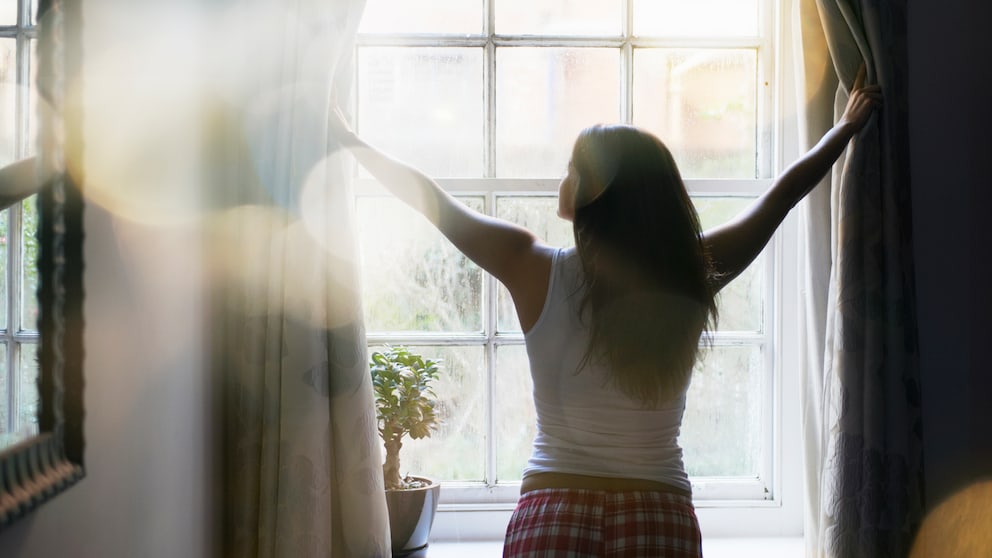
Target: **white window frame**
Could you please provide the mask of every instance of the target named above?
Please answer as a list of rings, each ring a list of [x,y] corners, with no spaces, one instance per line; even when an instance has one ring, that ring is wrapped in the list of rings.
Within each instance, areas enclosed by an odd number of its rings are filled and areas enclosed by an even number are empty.
[[[19,388],[19,379],[21,371],[21,352],[36,349],[39,341],[39,335],[36,324],[23,324],[21,318],[22,301],[24,294],[32,297],[33,293],[22,293],[23,264],[34,265],[34,262],[23,262],[22,238],[23,212],[22,201],[5,209],[7,222],[7,242],[6,267],[7,297],[6,327],[0,330],[0,344],[7,347],[4,365],[6,370],[5,383],[7,387],[6,402],[9,410],[6,424],[0,425],[0,432],[11,433],[17,430],[17,418],[22,397]],[[17,81],[14,124],[15,144],[14,160],[19,160],[37,151],[30,136],[31,120],[37,116],[30,113],[31,67],[37,62],[31,59],[32,47],[37,35],[34,17],[35,2],[31,0],[18,0],[18,12],[16,25],[10,26],[0,26],[0,39],[14,39],[16,43],[16,77]],[[38,432],[21,432],[17,434],[33,435]]]
[[[765,302],[762,333],[715,332],[714,345],[761,344],[764,354],[765,404],[771,415],[764,428],[765,448],[758,479],[692,478],[694,500],[704,536],[799,536],[802,531],[802,473],[799,396],[799,253],[797,217],[790,216],[763,252]],[[481,34],[440,39],[430,35],[359,35],[356,48],[383,46],[468,46],[485,48],[484,90],[487,117],[484,179],[438,178],[439,185],[453,194],[484,197],[486,213],[493,214],[499,195],[557,196],[558,179],[519,179],[495,178],[494,136],[495,124],[495,50],[497,46],[600,46],[622,49],[621,119],[630,123],[632,112],[632,63],[634,47],[737,47],[758,49],[758,121],[776,123],[758,130],[757,178],[748,180],[719,180],[687,179],[685,184],[693,197],[753,197],[766,190],[785,160],[793,160],[796,149],[794,142],[786,141],[785,107],[791,74],[784,39],[783,0],[760,1],[760,37],[726,39],[651,39],[632,37],[631,0],[624,0],[626,17],[619,38],[556,37],[549,41],[529,36],[495,35],[491,29],[493,2],[484,0],[484,9],[488,14]],[[438,514],[431,537],[437,540],[500,540],[519,493],[519,483],[501,482],[497,484],[444,482]],[[523,334],[496,334],[496,280],[486,274],[482,334],[368,333],[368,345],[391,344],[428,345],[483,345],[487,353],[487,478],[495,477],[495,439],[491,408],[495,386],[495,347],[502,344],[523,344]],[[389,195],[373,179],[356,179],[356,196],[378,196]]]

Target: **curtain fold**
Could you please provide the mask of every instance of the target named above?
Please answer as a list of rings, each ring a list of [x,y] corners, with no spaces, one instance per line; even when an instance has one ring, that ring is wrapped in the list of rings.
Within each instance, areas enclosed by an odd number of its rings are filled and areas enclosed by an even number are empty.
[[[820,557],[825,546],[823,528],[829,525],[829,517],[822,502],[829,497],[827,460],[830,425],[836,421],[836,383],[832,375],[825,373],[824,362],[829,285],[833,257],[834,235],[831,215],[833,178],[829,175],[807,197],[799,208],[800,228],[803,240],[801,321],[800,353],[803,372],[800,376],[804,463],[804,534],[807,557]],[[834,107],[838,80],[831,65],[826,40],[814,0],[800,0],[790,15],[797,41],[793,46],[797,84],[797,98],[800,152],[806,152],[833,126],[835,115]]]
[[[220,504],[223,556],[254,557],[388,556],[390,551],[381,464],[360,299],[350,185],[344,155],[337,151],[326,126],[332,97],[346,101],[351,73],[349,59],[364,0],[290,0],[279,3],[234,0],[216,9],[213,36],[207,153],[212,171],[207,232],[213,287],[214,358],[218,379],[223,445]]]
[[[817,195],[806,204],[808,284],[806,362],[808,367],[804,380],[804,412],[807,477],[806,537],[809,556],[871,557],[906,556],[923,516],[922,416],[915,313],[906,98],[907,78],[905,2],[865,2],[838,0],[804,0],[799,7],[807,72],[827,45],[833,74],[840,77],[832,105],[833,118],[840,116],[859,65],[866,62],[869,82],[882,85],[884,105],[853,141],[832,174],[830,195]],[[823,132],[830,78],[810,81],[807,74],[808,142]],[[823,34],[808,23],[818,17]],[[830,277],[825,292],[821,277]]]

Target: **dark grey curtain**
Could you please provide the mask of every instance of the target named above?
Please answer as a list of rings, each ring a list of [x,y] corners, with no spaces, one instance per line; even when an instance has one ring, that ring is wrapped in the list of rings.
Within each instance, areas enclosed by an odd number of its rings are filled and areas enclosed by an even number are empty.
[[[906,557],[924,514],[922,418],[911,229],[907,95],[906,1],[816,0],[833,65],[841,84],[836,106],[841,106],[863,60],[868,68],[868,83],[880,83],[885,97],[884,106],[849,147],[834,197],[835,250],[828,303],[824,372],[835,376],[839,384],[839,410],[831,436],[831,487],[825,503],[830,518],[824,541],[828,555],[843,557]]]

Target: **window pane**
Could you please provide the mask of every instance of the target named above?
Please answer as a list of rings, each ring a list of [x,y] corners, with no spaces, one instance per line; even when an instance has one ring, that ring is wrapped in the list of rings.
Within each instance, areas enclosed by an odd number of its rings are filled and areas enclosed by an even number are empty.
[[[697,366],[691,381],[681,433],[680,442],[684,450],[684,462],[690,476],[758,476],[762,446],[762,422],[768,418],[763,408],[762,355],[760,347],[754,346],[715,347],[707,352]]]
[[[359,50],[358,75],[359,96],[358,123],[364,139],[400,159],[412,164],[434,177],[478,177],[483,175],[483,123],[482,48],[470,48],[366,47]]]
[[[617,122],[619,118],[620,55],[617,49],[595,48],[569,48],[505,47],[496,50],[496,175],[502,177],[554,177],[563,175],[576,135],[584,128],[595,123]]]
[[[484,350],[482,346],[467,347],[407,346],[410,350],[433,360],[441,360],[439,378],[434,384],[435,392],[439,399],[439,414],[441,421],[439,428],[431,437],[418,440],[404,438],[400,454],[401,474],[419,474],[443,481],[484,481],[486,438],[484,416],[485,409]],[[382,347],[370,347],[370,351],[378,350]]]
[[[25,330],[37,330],[38,307],[37,294],[38,282],[37,259],[38,255],[37,230],[38,216],[36,206],[36,195],[22,201],[22,231],[21,235],[22,249],[22,259],[21,272],[22,278],[21,299],[21,317],[20,329]]]
[[[10,398],[9,396],[11,385],[7,369],[7,360],[6,356],[7,348],[7,343],[0,343],[0,449],[17,439],[11,433],[8,426],[10,414]]]
[[[8,307],[9,289],[7,278],[8,252],[8,242],[9,208],[0,212],[0,329],[8,329],[7,311]]]
[[[556,196],[532,196],[506,197],[500,196],[497,200],[497,217],[522,225],[551,245],[566,247],[574,245],[571,223],[562,219],[557,216],[558,201]],[[519,332],[521,328],[512,301],[506,288],[500,284],[498,290],[497,328],[499,332]]]
[[[482,270],[465,257],[422,216],[393,197],[360,197],[357,202],[363,296],[366,325],[369,331],[425,331],[474,332],[482,330]],[[482,197],[464,197],[460,200],[479,211],[483,209]]]
[[[28,138],[26,138],[26,156],[37,154],[38,144],[37,138],[38,130],[38,121],[40,117],[38,113],[38,92],[36,87],[38,58],[37,53],[37,40],[30,40],[31,47],[29,65],[30,63],[30,82],[28,90],[28,112],[26,116],[28,121]]]
[[[20,434],[33,435],[38,433],[38,421],[37,417],[40,400],[38,390],[38,378],[37,345],[31,344],[20,344],[20,359],[18,405],[17,422]]]
[[[718,296],[719,316],[718,331],[749,331],[758,332],[762,331],[762,307],[764,287],[764,256],[759,256],[748,268],[722,290]],[[729,221],[741,212],[753,202],[753,198],[735,197],[693,197],[693,202],[698,212],[703,229],[705,230]]]
[[[752,50],[700,49],[696,50],[665,49],[636,49],[634,55],[633,123],[657,134],[671,150],[684,178],[756,178],[756,148],[757,124],[756,101],[756,52]]]
[[[8,164],[13,161],[16,156],[16,122],[17,82],[16,43],[15,39],[0,39],[0,166]]]
[[[0,0],[0,26],[12,26],[17,24],[17,15],[18,13],[17,8],[18,0]]]
[[[532,442],[536,432],[536,414],[533,401],[532,390],[533,386],[526,349],[523,345],[503,345],[497,347],[496,356],[495,400],[493,405],[496,434],[496,447],[497,481],[503,482],[520,480],[523,469],[530,455]]]
[[[479,34],[482,30],[482,0],[368,0],[359,28],[359,33],[442,33]]]
[[[638,36],[657,35],[680,36],[753,36],[758,34],[758,0],[634,0],[634,34]]]
[[[618,35],[621,28],[621,2],[617,0],[544,0],[537,2],[530,0],[495,0],[495,31],[500,34],[569,35]]]

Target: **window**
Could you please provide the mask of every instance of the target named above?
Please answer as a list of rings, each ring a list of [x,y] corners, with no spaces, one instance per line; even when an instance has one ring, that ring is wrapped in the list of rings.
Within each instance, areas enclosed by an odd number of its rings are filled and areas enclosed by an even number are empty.
[[[35,197],[30,198],[0,212],[0,448],[37,432],[37,415],[38,405],[36,348],[38,343],[37,320],[37,273],[35,263],[37,255]],[[32,0],[0,0],[0,167],[33,154],[36,148],[34,140],[36,130],[34,81],[35,71],[35,8]]]
[[[778,62],[773,0],[552,0],[537,3],[524,0],[437,0],[427,10],[423,3],[394,0],[369,0],[360,29],[356,55],[356,116],[359,132],[370,142],[424,170],[465,203],[481,211],[525,225],[552,245],[572,245],[570,224],[555,217],[557,187],[575,137],[582,128],[598,122],[631,122],[657,134],[673,151],[706,228],[727,221],[770,185],[779,147],[777,97],[771,85]],[[371,349],[386,343],[407,345],[444,362],[441,386],[443,427],[432,439],[404,442],[402,469],[444,480],[442,510],[512,510],[535,430],[528,365],[521,332],[506,290],[464,257],[427,223],[359,172],[357,204],[367,331]],[[699,507],[772,506],[781,504],[779,464],[781,393],[777,358],[781,353],[782,269],[795,265],[794,256],[784,257],[773,242],[750,268],[723,291],[720,300],[721,318],[712,346],[694,373],[680,441]]]

